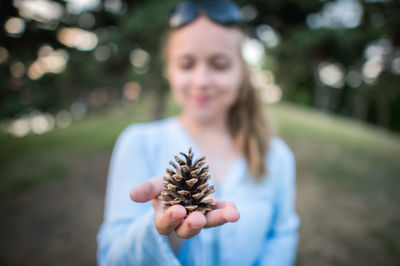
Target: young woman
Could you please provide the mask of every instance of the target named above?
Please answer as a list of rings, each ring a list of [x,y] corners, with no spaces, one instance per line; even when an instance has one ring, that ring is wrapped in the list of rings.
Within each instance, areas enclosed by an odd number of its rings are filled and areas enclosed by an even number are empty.
[[[264,115],[264,110],[255,90],[250,84],[247,68],[241,55],[241,48],[244,36],[239,27],[241,17],[239,8],[230,2],[225,1],[189,2],[179,4],[170,18],[171,29],[165,48],[166,66],[165,73],[169,81],[173,96],[182,109],[178,116],[154,122],[130,125],[120,136],[115,146],[111,161],[106,198],[105,219],[98,235],[98,263],[104,265],[293,265],[297,247],[299,220],[295,212],[295,162],[291,151],[281,139],[271,136],[269,125]],[[195,211],[185,218],[186,209],[178,204],[168,208],[157,197],[162,189],[162,178],[170,160],[180,152],[186,152],[191,146],[196,156],[205,155],[216,191],[214,195],[217,207],[205,215]]]

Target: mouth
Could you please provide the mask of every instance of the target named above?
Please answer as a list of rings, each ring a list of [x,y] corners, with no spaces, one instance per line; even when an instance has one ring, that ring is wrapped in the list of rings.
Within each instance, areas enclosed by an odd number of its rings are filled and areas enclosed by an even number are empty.
[[[200,95],[198,96],[193,96],[193,100],[196,104],[203,105],[209,102],[210,102],[211,98],[210,96]]]

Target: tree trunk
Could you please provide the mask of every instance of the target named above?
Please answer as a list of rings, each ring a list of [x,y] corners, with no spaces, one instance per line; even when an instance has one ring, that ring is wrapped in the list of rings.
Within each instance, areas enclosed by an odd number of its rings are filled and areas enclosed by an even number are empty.
[[[368,112],[369,102],[365,95],[359,93],[355,95],[354,100],[354,106],[353,117],[358,120],[365,121],[366,121]]]
[[[378,124],[386,128],[390,128],[391,117],[390,116],[390,101],[386,95],[382,94],[378,96],[377,101],[377,119]]]

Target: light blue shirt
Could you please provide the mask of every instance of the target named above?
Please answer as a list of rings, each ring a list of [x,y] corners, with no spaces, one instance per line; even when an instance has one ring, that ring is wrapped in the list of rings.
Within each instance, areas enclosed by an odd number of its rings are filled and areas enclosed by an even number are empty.
[[[292,152],[282,140],[276,137],[272,138],[267,156],[268,175],[259,183],[247,176],[247,165],[244,157],[239,157],[231,166],[222,182],[216,186],[215,196],[223,201],[233,201],[240,213],[240,219],[235,223],[228,223],[221,226],[202,230],[197,236],[185,241],[177,257],[172,250],[167,237],[158,233],[154,224],[154,210],[151,203],[135,203],[130,200],[129,193],[132,188],[154,176],[165,175],[170,161],[181,152],[186,152],[191,146],[196,158],[202,155],[191,137],[176,118],[172,117],[162,120],[148,123],[134,124],[126,128],[119,137],[114,148],[110,164],[106,197],[104,221],[98,233],[98,264],[103,265],[182,265],[205,266],[212,265],[229,266],[264,265],[279,266],[294,264],[298,239],[299,220],[295,210],[295,162]]]

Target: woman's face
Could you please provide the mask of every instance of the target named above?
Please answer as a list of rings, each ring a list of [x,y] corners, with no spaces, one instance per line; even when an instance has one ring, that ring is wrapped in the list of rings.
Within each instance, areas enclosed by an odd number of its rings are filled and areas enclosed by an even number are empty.
[[[182,28],[172,32],[167,47],[167,64],[166,73],[175,99],[181,107],[183,112],[188,115],[193,119],[204,121],[219,118],[225,118],[229,109],[236,100],[243,78],[243,62],[241,58],[241,44],[242,36],[239,30],[231,28],[227,28],[214,23],[205,16],[201,16],[190,24]]]

